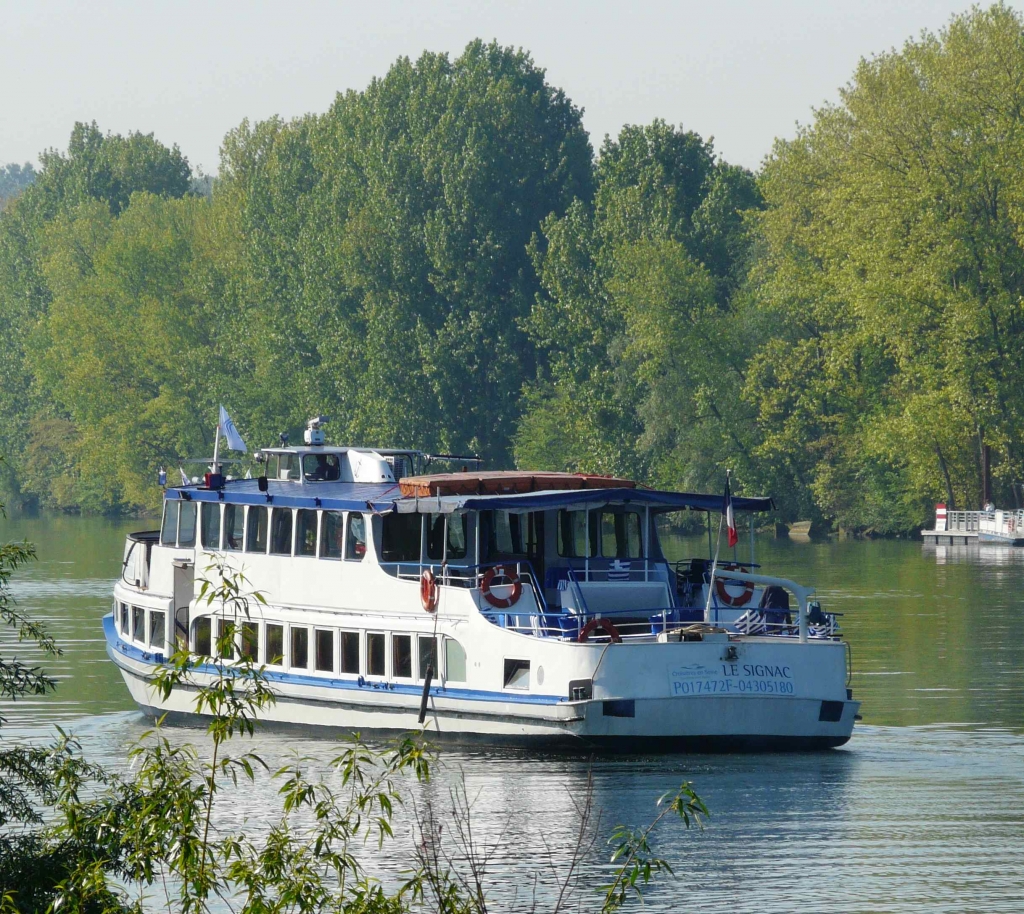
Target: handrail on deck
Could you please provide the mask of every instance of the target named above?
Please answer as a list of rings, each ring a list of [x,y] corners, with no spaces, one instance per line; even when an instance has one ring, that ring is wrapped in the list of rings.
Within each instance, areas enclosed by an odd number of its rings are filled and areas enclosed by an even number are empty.
[[[522,582],[531,584],[538,605],[545,614],[550,613],[543,589],[531,562],[527,559],[485,562],[467,565],[454,565],[449,562],[381,562],[380,566],[385,569],[392,568],[396,569],[396,577],[402,580],[419,581],[424,571],[429,570],[433,572],[440,586],[461,586],[470,589],[478,589],[487,570],[498,567],[514,567],[516,574]]]
[[[737,580],[769,586],[778,586],[791,591],[797,599],[798,605],[799,635],[801,642],[806,642],[808,638],[808,598],[815,593],[815,589],[811,587],[806,587],[791,580],[764,575],[733,571],[729,570],[725,577],[731,580]]]

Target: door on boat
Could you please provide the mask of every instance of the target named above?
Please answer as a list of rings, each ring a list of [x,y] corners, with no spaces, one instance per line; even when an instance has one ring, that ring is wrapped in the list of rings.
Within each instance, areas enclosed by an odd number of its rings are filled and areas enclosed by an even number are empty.
[[[187,649],[189,634],[189,607],[194,594],[194,562],[187,560],[174,560],[173,565],[173,588],[174,622],[173,643],[177,649]]]

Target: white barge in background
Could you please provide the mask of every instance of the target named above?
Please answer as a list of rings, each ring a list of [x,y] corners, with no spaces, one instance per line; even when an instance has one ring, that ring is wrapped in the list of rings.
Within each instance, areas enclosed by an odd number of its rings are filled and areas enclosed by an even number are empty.
[[[264,712],[266,723],[367,733],[417,731],[425,709],[425,728],[436,737],[510,744],[623,750],[802,750],[841,746],[850,738],[859,706],[849,689],[848,652],[832,616],[810,600],[812,589],[735,564],[712,578],[710,560],[666,561],[658,542],[656,518],[665,511],[721,511],[723,497],[649,490],[628,481],[575,474],[510,472],[421,475],[421,453],[326,446],[315,426],[306,446],[264,450],[267,472],[261,479],[226,480],[219,476],[166,490],[161,530],[128,535],[121,579],[115,584],[113,612],[103,620],[109,652],[138,704],[149,713],[187,721],[194,715],[194,693],[180,688],[163,701],[150,684],[170,651],[184,646],[203,659],[196,672],[200,680],[242,655],[262,663],[278,700]],[[239,620],[197,598],[204,570],[218,557],[243,573],[267,601]],[[736,511],[768,511],[771,499],[738,497],[731,500]],[[234,631],[234,657],[211,659],[223,631]]]
[[[924,543],[940,545],[970,545],[981,544],[1015,546],[1024,546],[1024,510],[1019,509],[1007,510],[988,505],[987,509],[979,511],[965,511],[947,510],[946,505],[941,503],[936,506],[936,516],[934,529],[920,531]]]

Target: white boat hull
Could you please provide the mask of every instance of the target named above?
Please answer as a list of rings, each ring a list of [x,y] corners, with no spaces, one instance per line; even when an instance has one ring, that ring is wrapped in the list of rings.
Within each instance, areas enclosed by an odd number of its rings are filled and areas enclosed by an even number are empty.
[[[603,675],[594,678],[592,697],[574,702],[560,696],[512,695],[432,686],[424,726],[418,722],[423,687],[363,683],[336,679],[314,684],[285,675],[269,674],[277,701],[260,714],[265,726],[320,732],[359,733],[366,736],[424,731],[432,740],[608,751],[777,751],[833,748],[849,741],[859,707],[844,687],[843,645],[832,641],[810,646],[775,638],[764,638],[730,643],[641,643],[604,646],[564,644],[565,650],[598,648]],[[173,723],[202,723],[195,711],[195,690],[179,687],[164,701],[149,684],[159,663],[119,639],[109,619],[105,620],[110,657],[120,669],[134,700],[146,713]],[[722,662],[724,649],[738,648],[737,661]],[[214,673],[197,672],[197,683],[212,682]],[[661,665],[665,675],[635,675]],[[745,675],[744,666],[757,675]]]

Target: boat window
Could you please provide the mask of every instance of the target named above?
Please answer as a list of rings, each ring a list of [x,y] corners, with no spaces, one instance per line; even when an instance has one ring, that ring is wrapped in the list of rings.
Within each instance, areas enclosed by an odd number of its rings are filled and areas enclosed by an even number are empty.
[[[380,633],[367,633],[367,673],[371,676],[386,676],[385,664],[386,656],[385,634]]]
[[[601,517],[601,533],[602,553],[603,557],[628,558],[640,558],[642,553],[641,519],[639,514],[632,512],[602,512]]]
[[[249,506],[247,514],[245,551],[252,553],[266,553],[268,538],[268,508],[261,506]]]
[[[341,558],[342,552],[344,521],[344,513],[337,511],[323,511],[322,517],[319,555],[323,558]]]
[[[446,681],[461,682],[466,682],[466,652],[459,642],[449,638],[445,640]]]
[[[204,657],[209,657],[212,653],[211,646],[212,634],[210,617],[200,617],[194,624],[193,630],[194,634],[194,653]]]
[[[179,503],[176,501],[165,501],[163,518],[161,528],[161,545],[170,546],[175,546],[177,533],[178,519],[178,509]]]
[[[234,640],[236,629],[236,625],[231,621],[224,619],[217,619],[216,642],[217,655],[222,659],[231,659],[235,657],[235,647]]]
[[[365,520],[362,514],[351,513],[348,515],[345,559],[352,561],[361,561],[365,555],[366,546]]]
[[[145,625],[145,613],[142,607],[132,606],[132,637],[136,640],[145,642],[146,638]]]
[[[357,674],[360,672],[360,637],[358,632],[348,631],[342,631],[341,636],[341,673]]]
[[[128,604],[122,603],[120,605],[120,630],[123,637],[130,638],[130,621],[129,608]]]
[[[305,627],[295,627],[294,625],[291,629],[291,647],[290,666],[294,668],[308,669],[309,656],[309,629]]]
[[[381,559],[385,562],[420,562],[421,515],[418,513],[401,514],[392,513],[383,516],[381,547]]]
[[[265,629],[265,663],[272,665],[284,665],[284,626],[276,623],[267,623]]]
[[[634,512],[628,512],[621,515],[621,525],[623,529],[618,541],[621,555],[628,558],[638,558],[642,556],[643,548],[642,523],[640,515]]]
[[[220,550],[220,517],[221,507],[219,503],[202,503],[201,511],[202,546],[209,550]]]
[[[427,558],[432,561],[443,561],[444,555],[445,515],[433,513],[427,516]]]
[[[436,640],[434,637],[420,635],[418,641],[419,679],[424,680],[427,678],[428,667],[431,667],[431,674],[434,679],[438,678],[438,674]]]
[[[259,624],[256,622],[243,622],[240,627],[241,633],[241,650],[240,655],[242,660],[255,662],[258,658],[259,630]]]
[[[448,515],[436,514],[428,514],[427,555],[431,561],[440,561],[445,558],[450,560],[465,558],[467,551],[468,520],[465,513]],[[447,536],[447,554],[444,553],[444,540]]]
[[[394,678],[412,678],[412,636],[395,634],[392,638],[392,652],[393,674]]]
[[[318,512],[314,510],[301,509],[297,512],[296,525],[296,554],[302,556],[315,556],[317,539],[317,520]]]
[[[504,687],[510,689],[529,690],[530,668],[530,660],[506,659],[504,662]]]
[[[165,613],[161,611],[150,610],[150,615],[149,638],[149,645],[154,648],[162,651],[165,647]]]
[[[494,510],[493,515],[493,552],[506,555],[514,555],[525,554],[522,532],[522,516],[501,510]]]
[[[587,511],[568,511],[563,509],[558,511],[557,540],[557,550],[559,555],[565,557],[587,557]],[[589,512],[590,519],[589,542],[590,546],[589,557],[597,556],[598,536],[598,519],[597,512]]]
[[[308,481],[336,481],[340,479],[340,462],[337,454],[307,454],[302,458],[304,479]]]
[[[330,630],[315,629],[315,644],[316,648],[315,667],[317,671],[334,672],[334,631]]]
[[[178,532],[178,547],[190,547],[195,545],[196,525],[196,506],[194,502],[185,502],[180,505]]]
[[[447,523],[447,560],[466,558],[467,550],[467,515],[463,513],[449,515]]]
[[[270,553],[277,555],[292,555],[292,510],[288,508],[276,508],[272,510],[271,542]]]
[[[222,548],[226,551],[240,551],[243,545],[244,523],[244,509],[242,505],[225,504],[223,520],[223,544]]]
[[[281,480],[298,480],[298,455],[288,454],[280,454],[279,459],[277,478]]]

